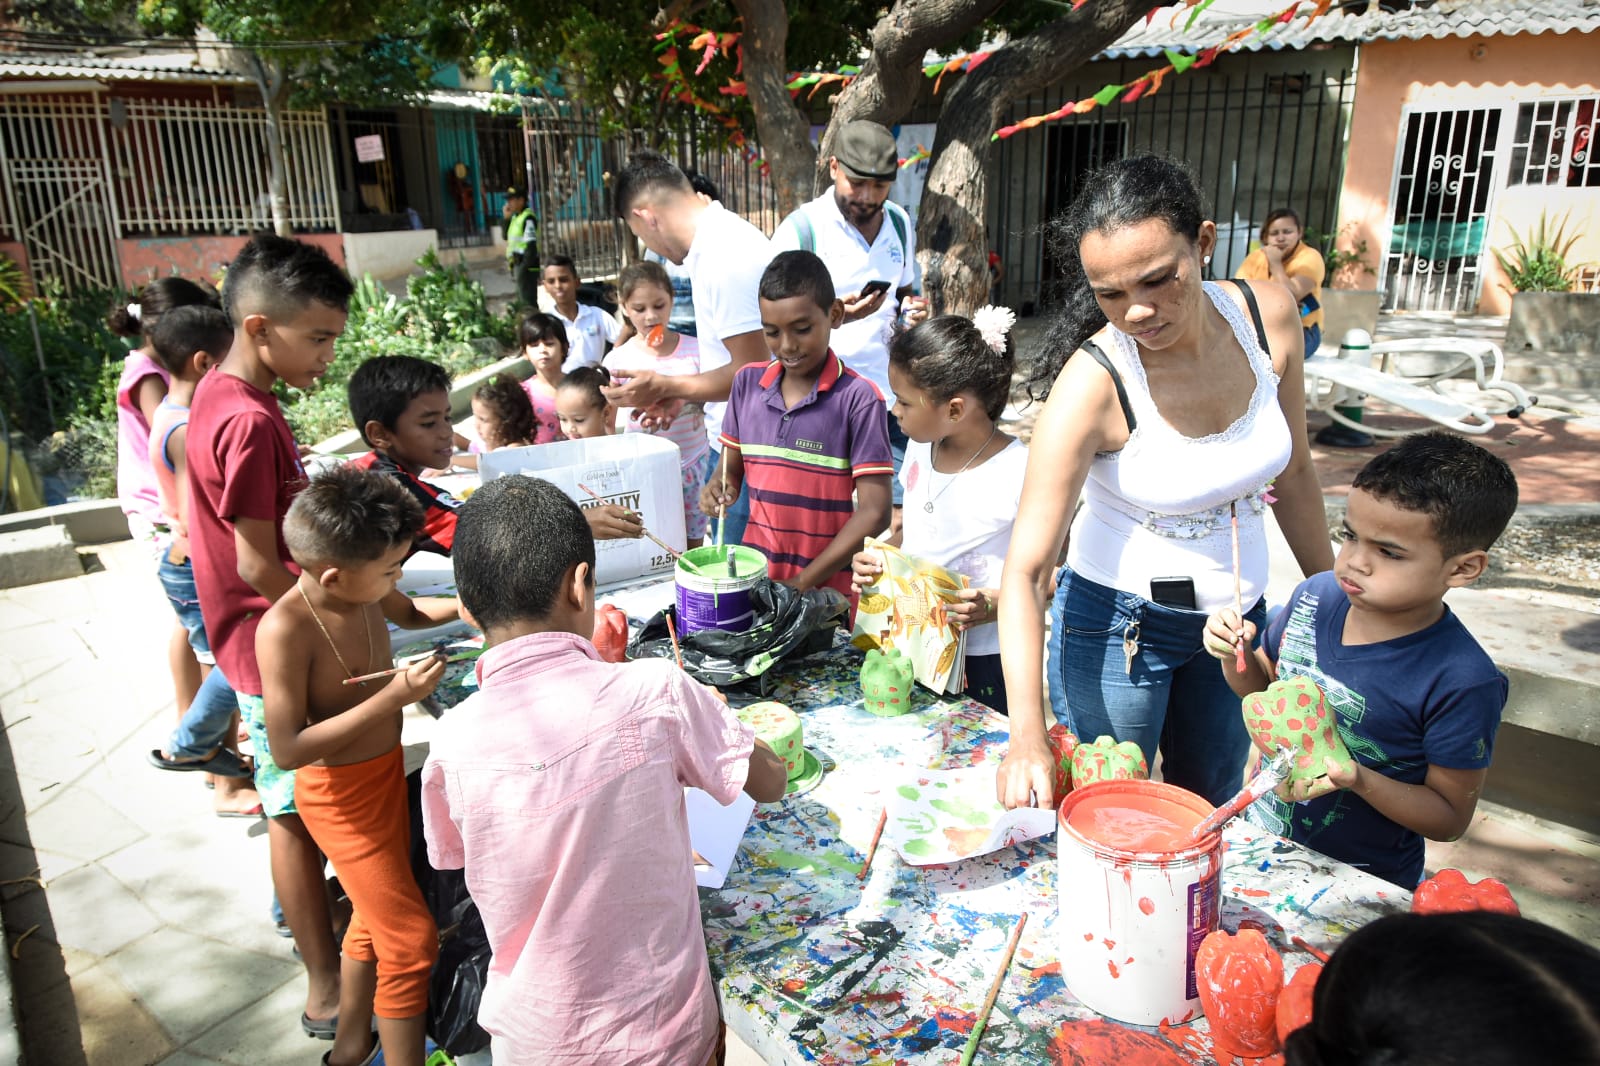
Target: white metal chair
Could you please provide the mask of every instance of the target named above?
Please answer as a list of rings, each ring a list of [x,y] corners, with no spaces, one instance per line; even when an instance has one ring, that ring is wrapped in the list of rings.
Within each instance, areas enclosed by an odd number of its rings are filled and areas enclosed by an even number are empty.
[[[1363,397],[1427,418],[1440,425],[1465,434],[1485,434],[1493,428],[1496,414],[1516,418],[1538,401],[1518,385],[1503,378],[1504,360],[1500,347],[1492,342],[1458,337],[1408,339],[1373,343],[1368,350],[1350,349],[1354,356],[1370,356],[1369,362],[1353,358],[1313,356],[1305,361],[1305,375],[1308,407],[1351,429],[1380,436],[1399,437],[1419,430],[1382,428],[1347,418],[1337,408],[1363,405]],[[1470,367],[1477,392],[1464,399],[1459,392],[1469,387],[1463,375],[1454,394],[1443,389],[1443,383],[1456,379]]]

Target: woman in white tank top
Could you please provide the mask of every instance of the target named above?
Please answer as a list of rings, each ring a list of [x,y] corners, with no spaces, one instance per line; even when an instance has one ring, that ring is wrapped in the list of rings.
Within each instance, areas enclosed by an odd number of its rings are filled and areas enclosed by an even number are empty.
[[[1249,746],[1237,701],[1201,640],[1207,614],[1233,601],[1232,516],[1239,518],[1243,603],[1259,624],[1267,572],[1263,511],[1270,504],[1306,576],[1331,568],[1333,557],[1305,433],[1300,324],[1292,297],[1281,285],[1203,282],[1217,230],[1202,216],[1198,189],[1183,167],[1147,155],[1112,163],[1085,180],[1082,194],[1052,227],[1069,288],[1068,301],[1029,384],[1049,394],[1031,441],[1028,469],[1003,578],[999,626],[1013,737],[997,783],[1001,799],[1011,807],[1054,801],[1043,703],[1044,615],[1048,585],[1072,522],[1069,554],[1053,604],[1049,687],[1056,716],[1086,740],[1104,734],[1138,742],[1153,767],[1159,745],[1164,779],[1220,803],[1237,791]],[[1072,521],[1081,490],[1086,504]]]

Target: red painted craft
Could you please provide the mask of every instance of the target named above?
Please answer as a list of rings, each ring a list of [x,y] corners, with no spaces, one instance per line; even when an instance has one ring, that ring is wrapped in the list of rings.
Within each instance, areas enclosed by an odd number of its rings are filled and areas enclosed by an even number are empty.
[[[1078,745],[1077,737],[1063,725],[1058,723],[1050,728],[1046,736],[1055,760],[1054,795],[1057,805],[1072,788],[1072,757]]]
[[[1458,869],[1443,869],[1434,877],[1419,884],[1413,895],[1412,912],[1419,914],[1437,914],[1481,910],[1518,916],[1520,910],[1506,885],[1496,878],[1485,878],[1477,882],[1469,882]]]
[[[603,660],[612,663],[625,662],[629,633],[628,617],[622,610],[611,604],[603,604],[596,608],[594,629],[592,641]]]
[[[1321,962],[1310,962],[1301,966],[1280,993],[1276,1009],[1276,1030],[1280,1043],[1286,1041],[1289,1033],[1310,1023],[1312,1015],[1313,997],[1316,982],[1323,968]]]
[[[1199,996],[1210,1025],[1213,1040],[1219,1052],[1257,1059],[1275,1053],[1279,1047],[1276,1018],[1278,1000],[1283,984],[1282,959],[1259,931],[1246,928],[1234,936],[1221,929],[1206,936],[1195,958],[1195,975]]]

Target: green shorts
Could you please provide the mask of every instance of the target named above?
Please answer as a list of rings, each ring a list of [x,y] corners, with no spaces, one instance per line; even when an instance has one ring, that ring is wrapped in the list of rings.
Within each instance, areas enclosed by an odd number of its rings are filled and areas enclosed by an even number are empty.
[[[236,693],[238,707],[252,744],[255,767],[254,783],[261,800],[265,814],[268,818],[297,813],[294,798],[295,772],[282,770],[271,758],[264,716],[264,701],[262,696]]]

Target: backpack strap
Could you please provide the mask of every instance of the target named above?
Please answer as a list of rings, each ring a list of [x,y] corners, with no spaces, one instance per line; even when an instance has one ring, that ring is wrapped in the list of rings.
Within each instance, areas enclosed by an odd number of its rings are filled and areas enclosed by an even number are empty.
[[[815,237],[813,227],[808,215],[801,209],[794,212],[793,216],[799,237],[800,249],[809,252],[815,252]]]
[[[1113,382],[1121,409],[1131,435],[1137,424],[1135,416],[1121,375],[1104,350],[1091,339],[1083,342],[1081,349],[1089,354],[1110,376]]]
[[[1270,359],[1271,355],[1269,344],[1257,298],[1249,285],[1235,279],[1225,279],[1237,288],[1243,296],[1253,323],[1258,341],[1262,350]]]
[[[885,210],[893,226],[899,241],[903,262],[908,246],[908,220],[898,205],[885,200]]]

